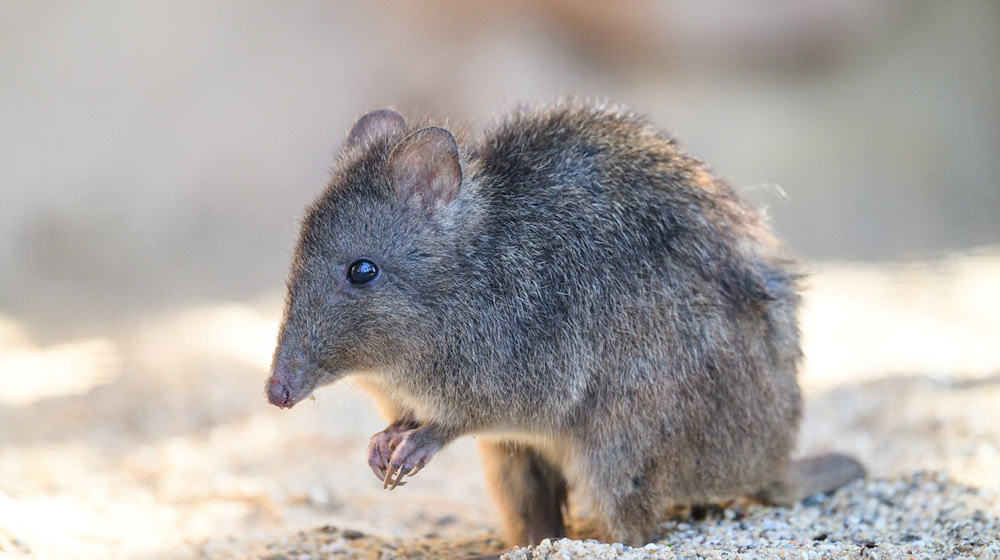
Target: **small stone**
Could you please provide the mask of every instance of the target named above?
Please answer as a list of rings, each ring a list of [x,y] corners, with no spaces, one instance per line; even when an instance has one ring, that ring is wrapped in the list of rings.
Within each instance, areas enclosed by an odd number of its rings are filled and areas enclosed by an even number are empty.
[[[438,527],[446,527],[455,524],[459,519],[454,515],[445,515],[438,518],[437,519],[434,524]]]

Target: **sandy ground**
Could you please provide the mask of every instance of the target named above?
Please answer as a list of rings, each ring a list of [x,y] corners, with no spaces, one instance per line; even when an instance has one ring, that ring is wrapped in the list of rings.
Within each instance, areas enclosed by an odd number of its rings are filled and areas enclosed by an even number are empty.
[[[444,450],[409,486],[384,492],[364,463],[367,438],[383,427],[366,396],[348,383],[318,391],[316,399],[285,412],[265,404],[262,389],[280,308],[280,293],[262,300],[186,309],[138,322],[127,330],[43,347],[16,323],[0,321],[0,557],[25,558],[438,558],[499,549],[498,521],[484,489],[474,439],[467,438]],[[670,550],[731,550],[705,536],[719,531],[752,535],[757,548],[731,549],[733,553],[786,555],[799,551],[880,554],[910,550],[922,556],[995,554],[996,529],[1000,503],[1000,249],[928,263],[870,266],[845,263],[816,265],[802,319],[808,358],[802,381],[808,397],[799,453],[837,450],[857,455],[868,467],[873,478],[825,500],[785,511],[745,504],[699,520],[681,517],[664,524],[659,548],[643,552],[568,541],[521,553],[514,558],[568,558],[579,545],[592,557],[672,557]],[[843,516],[842,527],[814,541],[816,517]],[[796,539],[781,541],[767,524],[778,522],[773,514]],[[865,529],[865,511],[895,522]],[[906,516],[919,503],[926,516]],[[878,495],[893,504],[882,508]]]

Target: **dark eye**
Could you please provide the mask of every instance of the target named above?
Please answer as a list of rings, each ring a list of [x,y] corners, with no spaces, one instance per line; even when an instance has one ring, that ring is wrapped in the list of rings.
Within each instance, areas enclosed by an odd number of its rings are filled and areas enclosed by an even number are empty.
[[[356,285],[362,285],[370,283],[378,276],[379,270],[375,263],[366,259],[359,259],[351,264],[348,268],[347,276],[350,282]]]

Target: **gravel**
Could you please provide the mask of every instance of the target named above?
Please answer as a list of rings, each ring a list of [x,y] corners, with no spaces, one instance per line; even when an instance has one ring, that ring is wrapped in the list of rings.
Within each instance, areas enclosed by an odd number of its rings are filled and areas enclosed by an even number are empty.
[[[687,511],[661,524],[659,537],[643,547],[601,543],[596,540],[548,539],[534,547],[516,548],[502,555],[503,560],[518,560],[728,558],[826,559],[831,558],[1000,558],[1000,489],[983,489],[957,483],[940,472],[919,472],[895,478],[859,481],[831,495],[817,495],[792,508],[779,508],[744,502],[722,508],[709,508],[706,516],[696,519]],[[497,534],[469,535],[459,539],[428,534],[418,538],[384,538],[350,529],[325,526],[309,531],[303,531],[231,556],[275,560],[310,560],[351,558],[376,560],[401,559],[455,559],[500,551],[503,543]],[[216,543],[214,550],[202,549],[201,556],[219,558],[227,555]]]
[[[817,496],[793,508],[774,508],[750,504],[725,509],[713,518],[698,521],[675,519],[661,525],[661,537],[644,547],[632,548],[618,544],[602,544],[592,540],[547,540],[534,547],[519,548],[502,556],[507,560],[560,560],[578,558],[601,559],[744,558],[1000,558],[1000,496],[996,490],[980,489],[956,483],[943,474],[921,472],[891,480],[879,479],[856,483],[830,496]]]

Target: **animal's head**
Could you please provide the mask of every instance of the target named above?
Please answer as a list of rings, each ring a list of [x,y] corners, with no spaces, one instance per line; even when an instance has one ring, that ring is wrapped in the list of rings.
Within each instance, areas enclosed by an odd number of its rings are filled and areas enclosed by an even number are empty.
[[[350,372],[398,370],[431,350],[435,330],[435,308],[441,306],[449,288],[448,272],[454,265],[445,230],[450,205],[457,195],[463,179],[456,139],[445,129],[434,127],[411,130],[397,112],[379,109],[360,118],[351,131],[329,187],[308,210],[303,223],[288,282],[285,313],[266,390],[269,401],[279,407],[290,407],[308,396],[316,387],[336,380]]]

